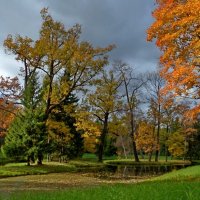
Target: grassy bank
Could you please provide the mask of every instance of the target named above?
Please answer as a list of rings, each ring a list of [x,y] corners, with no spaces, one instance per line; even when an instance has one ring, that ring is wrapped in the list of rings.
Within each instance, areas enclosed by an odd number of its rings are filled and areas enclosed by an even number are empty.
[[[74,160],[67,163],[49,162],[48,164],[47,162],[40,166],[36,165],[27,166],[26,163],[13,163],[7,164],[3,166],[0,166],[0,178],[17,176],[28,175],[32,175],[45,174],[54,173],[73,172],[81,171],[83,169],[87,168],[88,170],[94,168],[100,168],[104,166],[104,164],[102,163],[97,163],[93,162],[85,161]]]
[[[30,166],[28,166],[24,163],[12,163],[14,164],[9,164],[0,167],[0,178],[17,176],[28,175],[44,174],[53,173],[69,172],[74,171],[76,170],[75,166],[71,165],[63,165],[55,164],[57,165],[51,164],[45,164],[41,166],[34,165]]]
[[[189,181],[189,182],[193,181],[200,182],[200,165],[196,165],[198,166],[193,166],[182,169],[181,170],[173,171],[169,173],[167,173],[159,177],[152,178],[152,181],[170,181],[168,180],[173,181]]]

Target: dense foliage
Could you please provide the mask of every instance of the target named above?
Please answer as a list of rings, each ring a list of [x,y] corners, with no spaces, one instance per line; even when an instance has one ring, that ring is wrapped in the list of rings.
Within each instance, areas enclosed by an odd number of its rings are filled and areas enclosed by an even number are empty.
[[[198,101],[196,107],[192,107],[194,101],[199,98],[198,78],[199,74],[199,61],[198,57],[199,51],[199,29],[198,22],[199,12],[193,11],[200,8],[198,1],[184,1],[162,0],[157,2],[157,7],[153,14],[156,20],[148,30],[148,40],[157,39],[157,44],[161,49],[163,53],[160,60],[162,68],[154,72],[146,74],[138,74],[134,68],[119,60],[109,66],[108,53],[113,49],[113,45],[104,48],[94,47],[88,42],[80,40],[81,28],[78,24],[67,30],[62,23],[54,20],[46,8],[41,11],[42,23],[37,41],[27,37],[9,35],[4,42],[4,46],[7,52],[14,55],[17,61],[22,62],[23,66],[20,70],[22,85],[20,85],[17,77],[11,78],[0,77],[0,134],[1,148],[8,157],[18,159],[26,159],[28,165],[36,160],[41,165],[45,155],[48,160],[67,161],[72,158],[80,157],[84,152],[96,153],[101,163],[104,155],[115,155],[126,158],[132,154],[136,162],[140,162],[140,157],[148,156],[150,162],[155,154],[156,163],[161,155],[165,155],[166,162],[170,156],[192,159],[199,159],[199,123],[191,114],[191,109],[195,108],[196,114],[198,114]],[[194,100],[187,101],[176,96],[184,94]]]

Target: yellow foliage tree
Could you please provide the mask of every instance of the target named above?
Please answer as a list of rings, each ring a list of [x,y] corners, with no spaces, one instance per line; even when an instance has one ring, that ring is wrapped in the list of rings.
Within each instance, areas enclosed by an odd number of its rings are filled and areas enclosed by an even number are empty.
[[[130,147],[131,145],[131,139],[132,139],[129,134],[129,124],[127,124],[128,119],[127,118],[126,116],[121,116],[121,117],[114,114],[113,116],[112,114],[112,119],[109,124],[109,133],[112,137],[116,138],[116,142],[115,146],[117,147],[117,154],[119,157],[124,156],[126,159],[127,157],[127,156],[130,152],[132,148]]]
[[[85,111],[81,110],[83,111],[79,111],[77,115],[77,120],[76,124],[77,130],[81,131],[85,131],[84,132],[82,136],[84,140],[84,148],[85,152],[89,152],[94,153],[96,152],[97,143],[98,145],[99,141],[98,139],[101,134],[101,132],[99,124],[95,122],[91,119],[91,116],[89,112]]]
[[[136,140],[137,150],[141,150],[148,154],[149,156],[149,161],[151,161],[152,153],[158,149],[157,143],[156,139],[155,128],[154,126],[144,121],[143,121],[141,122],[140,123],[137,131]]]
[[[197,129],[194,128],[194,125],[195,121],[190,118],[188,118],[183,115],[183,116],[178,122],[180,127],[174,132],[171,133],[167,141],[168,149],[171,154],[176,157],[182,156],[186,157],[185,156],[189,149],[188,148],[188,144],[191,139],[192,141],[193,136],[197,133]]]
[[[120,77],[116,77],[116,75],[113,70],[108,71],[110,72],[103,71],[100,77],[94,81],[94,83],[96,87],[95,91],[88,94],[87,98],[88,102],[91,107],[91,114],[98,120],[101,125],[101,134],[99,138],[99,142],[98,157],[99,161],[102,162],[105,143],[106,141],[106,137],[108,133],[108,128],[110,115],[120,109],[122,104],[121,105],[120,97],[118,94],[118,89],[122,82]]]
[[[39,34],[39,38],[35,41],[28,37],[23,37],[19,35],[15,36],[9,35],[4,42],[4,46],[7,52],[10,52],[16,56],[16,60],[23,62],[23,69],[21,69],[24,79],[24,86],[26,87],[28,80],[32,74],[36,71],[45,77],[45,103],[45,118],[47,119],[51,112],[59,105],[66,101],[69,95],[75,91],[81,89],[91,81],[102,69],[108,62],[108,58],[107,53],[113,49],[113,45],[103,48],[94,48],[90,43],[85,41],[81,42],[79,40],[81,32],[81,28],[78,24],[67,30],[62,23],[54,20],[48,12],[48,9],[45,8],[41,10],[42,24]],[[54,87],[55,84],[58,80],[58,78],[63,76],[68,78],[60,79],[59,93],[55,92],[58,88]],[[55,93],[58,94],[55,99]]]

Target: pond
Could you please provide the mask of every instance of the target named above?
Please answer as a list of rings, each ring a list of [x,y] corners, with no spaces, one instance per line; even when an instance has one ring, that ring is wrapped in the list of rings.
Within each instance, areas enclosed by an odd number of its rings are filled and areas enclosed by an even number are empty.
[[[101,168],[97,168],[83,169],[79,171],[91,173],[94,177],[97,177],[103,179],[117,180],[118,179],[144,179],[152,177],[161,175],[171,171],[176,170],[187,167],[188,165],[181,164],[161,165],[121,165],[123,164],[117,165],[112,165],[110,164],[105,167]]]

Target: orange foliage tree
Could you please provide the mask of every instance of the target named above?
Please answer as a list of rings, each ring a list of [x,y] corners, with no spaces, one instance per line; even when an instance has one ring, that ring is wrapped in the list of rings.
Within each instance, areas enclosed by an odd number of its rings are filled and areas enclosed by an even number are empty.
[[[1,97],[0,102],[0,137],[4,137],[7,129],[14,118],[15,115],[14,114],[16,110],[14,106],[12,105],[14,104],[5,104],[4,98],[3,100]]]
[[[21,93],[21,88],[17,77],[15,77],[13,78],[0,76],[0,137],[4,137],[5,133],[13,119],[14,119],[16,111],[17,111],[16,102],[19,98]]]
[[[0,98],[3,98],[7,103],[10,102],[15,102],[20,98],[21,94],[21,88],[18,78],[16,77],[13,78],[0,76]]]
[[[151,41],[156,38],[156,45],[161,49],[162,53],[160,60],[163,66],[161,73],[167,82],[166,90],[173,90],[175,94],[186,96],[189,96],[195,99],[200,98],[199,81],[200,59],[200,1],[198,0],[157,0],[157,8],[154,10],[153,15],[155,21],[147,31],[147,40]],[[196,106],[198,113],[200,106]]]

